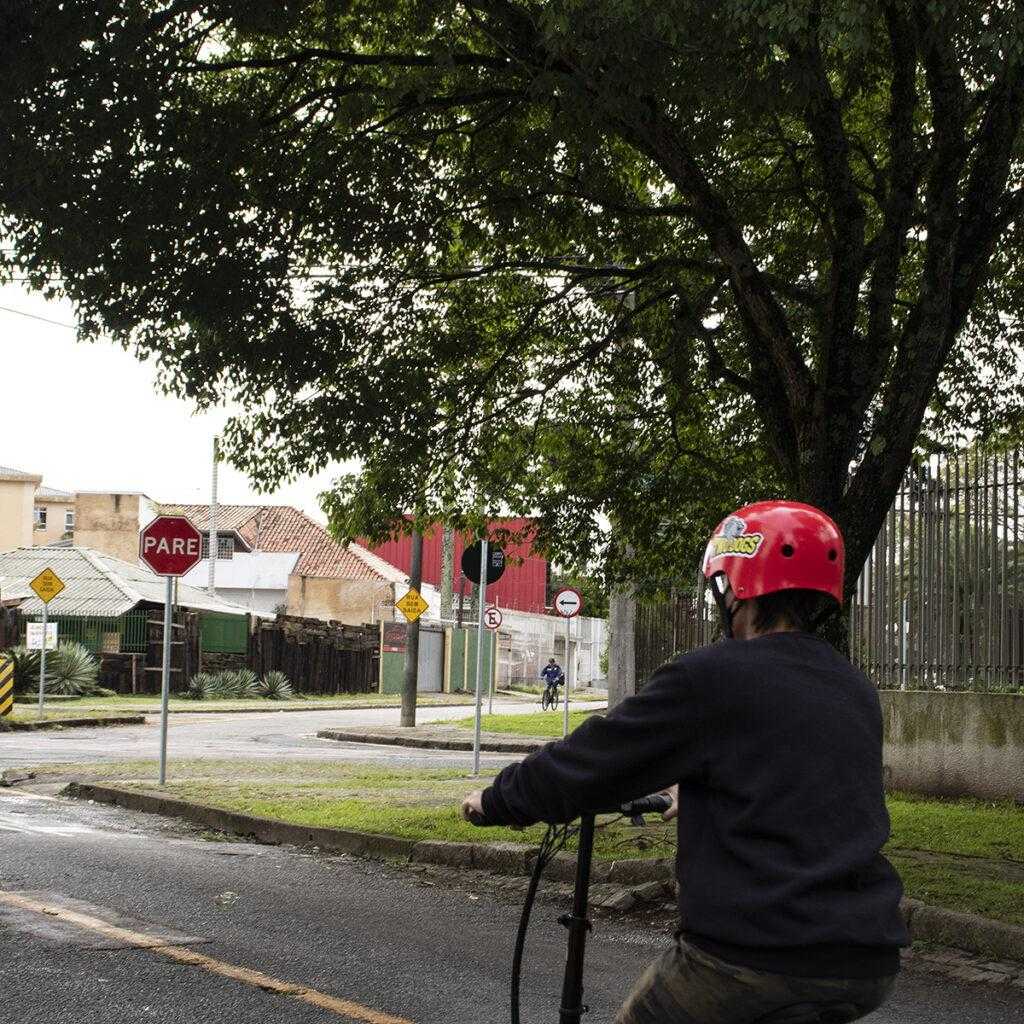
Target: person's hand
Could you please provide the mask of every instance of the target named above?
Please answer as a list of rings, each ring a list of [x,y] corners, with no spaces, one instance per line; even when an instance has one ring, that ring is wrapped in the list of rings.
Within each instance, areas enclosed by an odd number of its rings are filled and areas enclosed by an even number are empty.
[[[471,815],[475,814],[483,817],[484,814],[482,804],[482,790],[477,790],[465,797],[461,806],[461,814],[464,820],[468,822],[472,820]]]
[[[669,797],[672,801],[671,805],[662,815],[663,820],[667,822],[676,818],[678,814],[678,784],[676,784],[663,791],[663,794]]]

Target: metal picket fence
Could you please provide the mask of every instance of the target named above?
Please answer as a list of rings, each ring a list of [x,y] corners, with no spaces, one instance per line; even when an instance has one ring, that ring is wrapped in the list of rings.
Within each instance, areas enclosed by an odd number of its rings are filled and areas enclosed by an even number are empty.
[[[1020,459],[1017,451],[994,454],[974,450],[931,459],[907,474],[859,580],[850,615],[851,655],[870,677],[884,688],[923,689],[935,688],[1015,692],[1024,684],[1024,616],[1020,550]]]
[[[930,459],[908,471],[859,579],[849,608],[850,656],[881,688],[934,689],[1015,692],[1024,689],[1024,565],[1020,533],[1021,487],[1019,451],[993,453],[971,450]],[[637,605],[636,654],[638,679],[646,679],[664,660],[712,641],[718,631],[718,614],[701,578],[689,592],[677,593],[670,602]]]

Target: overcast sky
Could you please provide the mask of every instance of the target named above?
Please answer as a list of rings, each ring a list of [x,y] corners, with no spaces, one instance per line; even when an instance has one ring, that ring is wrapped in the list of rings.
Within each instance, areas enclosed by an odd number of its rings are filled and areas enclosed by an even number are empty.
[[[154,387],[154,368],[110,343],[76,343],[72,306],[63,302],[49,302],[16,284],[0,288],[0,465],[42,474],[46,485],[71,491],[141,491],[160,502],[207,502],[210,496],[212,439],[229,416],[227,408],[197,416],[189,404],[163,395]],[[302,480],[268,497],[255,491],[242,473],[221,464],[219,495],[221,503],[270,502],[295,505],[323,522],[316,496],[332,480],[333,472]],[[58,323],[45,322],[7,311],[16,310]]]

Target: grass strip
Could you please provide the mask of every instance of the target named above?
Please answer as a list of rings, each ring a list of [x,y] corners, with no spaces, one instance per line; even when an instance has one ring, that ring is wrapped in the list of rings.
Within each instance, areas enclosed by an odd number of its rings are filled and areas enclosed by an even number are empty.
[[[560,738],[563,734],[563,709],[559,709],[545,712],[541,711],[534,714],[508,715],[497,714],[481,716],[482,731],[520,736],[546,738]],[[571,731],[596,712],[586,711],[575,711],[570,713],[569,727]],[[457,727],[469,729],[474,728],[474,718],[471,716],[449,723]]]
[[[276,709],[341,710],[356,707],[388,708],[401,706],[401,695],[369,693],[364,694],[310,695],[288,701],[273,701],[266,699],[216,699],[200,701],[172,696],[169,701],[169,711],[236,711]],[[144,695],[120,695],[113,697],[89,697],[69,702],[67,706],[68,710],[76,709],[80,712],[121,712],[138,713],[159,711],[160,699],[158,694]],[[419,694],[418,707],[445,706],[472,703],[472,698],[464,693],[446,694]]]

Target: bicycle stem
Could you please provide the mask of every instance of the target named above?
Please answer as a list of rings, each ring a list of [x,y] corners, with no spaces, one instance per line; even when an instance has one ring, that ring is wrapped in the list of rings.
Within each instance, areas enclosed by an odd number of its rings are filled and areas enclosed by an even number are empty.
[[[595,815],[587,814],[581,817],[578,845],[575,886],[571,914],[563,915],[559,920],[568,930],[568,947],[559,1018],[559,1024],[578,1024],[587,1009],[583,1004],[583,970],[587,932],[591,929],[591,923],[587,917],[591,869],[595,828]]]

